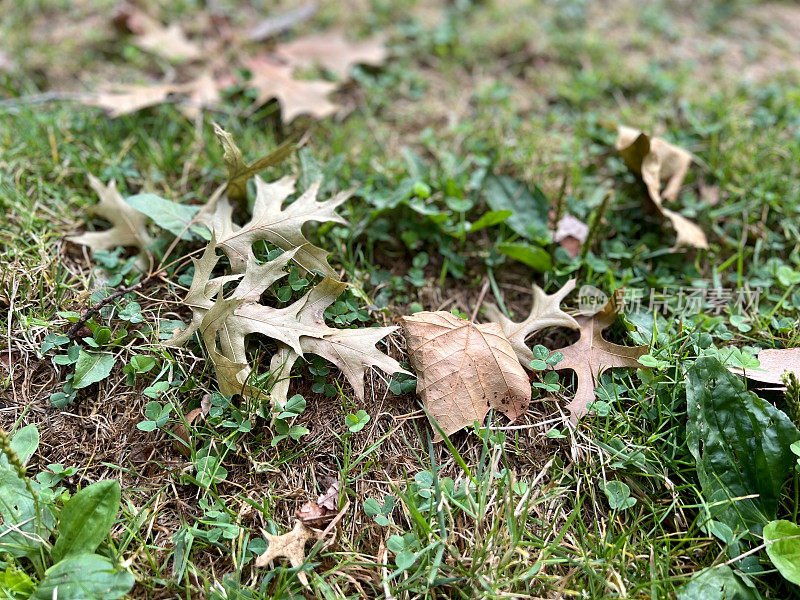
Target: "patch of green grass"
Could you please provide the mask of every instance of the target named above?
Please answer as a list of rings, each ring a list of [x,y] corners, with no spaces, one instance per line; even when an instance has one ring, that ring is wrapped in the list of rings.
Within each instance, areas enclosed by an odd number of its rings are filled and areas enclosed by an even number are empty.
[[[357,107],[346,119],[281,126],[273,103],[246,117],[248,93],[231,89],[219,111],[191,124],[171,105],[112,120],[78,104],[10,102],[0,105],[0,202],[3,269],[0,318],[9,365],[0,384],[11,408],[1,418],[11,428],[34,421],[54,440],[34,460],[35,473],[56,462],[78,469],[63,485],[110,477],[124,481],[122,510],[108,551],[128,563],[138,582],[135,595],[274,598],[308,594],[319,598],[402,597],[500,598],[513,594],[546,597],[670,597],[700,568],[737,560],[706,528],[707,507],[686,442],[685,372],[701,354],[734,346],[731,365],[761,347],[791,347],[797,343],[800,146],[800,108],[791,75],[754,83],[731,81],[733,70],[686,45],[692,35],[713,42],[740,18],[715,2],[684,32],[683,15],[667,2],[628,12],[623,3],[604,18],[589,2],[454,4],[433,27],[387,3],[359,16],[360,29],[389,28],[394,58],[382,69],[356,68],[353,87],[342,93]],[[293,382],[308,406],[287,416],[213,395],[207,417],[186,420],[216,385],[200,347],[164,350],[153,332],[139,329],[115,349],[120,359],[111,384],[92,389],[66,412],[48,406],[67,374],[38,353],[46,336],[68,325],[59,311],[80,311],[102,280],[120,270],[93,271],[81,252],[62,239],[82,227],[95,198],[85,176],[116,180],[124,195],[146,190],[185,204],[204,204],[225,174],[211,119],[232,133],[246,157],[261,156],[290,134],[308,129],[307,142],[296,158],[263,173],[267,179],[294,172],[303,186],[322,173],[324,196],[349,187],[357,190],[341,211],[351,224],[319,227],[311,235],[355,286],[327,316],[337,327],[387,322],[413,308],[471,310],[483,282],[491,278],[512,314],[523,316],[531,279],[551,291],[573,277],[607,291],[623,286],[650,291],[711,287],[763,289],[755,319],[744,323],[728,305],[695,318],[669,306],[654,333],[641,316],[611,330],[613,340],[651,343],[659,369],[602,376],[596,412],[572,432],[560,421],[560,400],[571,393],[569,376],[553,399],[542,394],[521,424],[493,418],[487,429],[457,434],[450,444],[430,445],[428,425],[409,386],[374,379],[368,402],[357,402],[331,368],[314,360],[295,369]],[[670,254],[673,233],[643,209],[643,191],[613,149],[617,122],[633,124],[690,150],[697,158],[681,195],[680,212],[702,225],[712,242],[709,252]],[[490,211],[485,182],[492,173],[540,187],[552,205],[585,221],[603,219],[583,261],[501,222],[471,233],[468,227]],[[317,549],[304,566],[311,586],[305,591],[291,568],[254,570],[252,557],[265,549],[261,528],[273,534],[289,531],[296,507],[326,491],[329,477],[342,482],[338,508],[350,504],[334,543]],[[140,302],[146,323],[181,319],[180,289],[159,286],[120,303]],[[540,275],[504,255],[498,247],[506,242],[540,245],[552,254],[553,268]],[[39,90],[44,78],[35,72],[4,78],[2,91],[10,99]],[[788,598],[794,591],[774,571],[752,577],[763,594]],[[122,369],[137,354],[158,362],[126,383]],[[793,489],[786,487],[779,516],[793,518],[798,509]],[[93,326],[136,330],[114,314],[100,315]],[[346,9],[324,8],[319,23],[345,23]],[[272,346],[254,342],[251,359],[264,367]],[[554,348],[566,338],[553,332],[535,341]],[[74,445],[75,457],[65,456],[59,437]],[[607,190],[613,192],[609,209],[597,214]],[[169,8],[175,16],[190,13],[194,4]],[[188,263],[179,263],[170,275],[186,276]],[[713,205],[702,189],[715,189],[720,199]],[[24,12],[10,26],[24,28]],[[759,569],[772,568],[761,552]]]

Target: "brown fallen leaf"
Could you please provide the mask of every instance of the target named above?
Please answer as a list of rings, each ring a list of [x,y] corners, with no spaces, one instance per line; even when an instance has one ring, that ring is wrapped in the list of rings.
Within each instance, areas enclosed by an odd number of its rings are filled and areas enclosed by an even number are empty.
[[[135,39],[135,44],[142,49],[174,62],[196,60],[202,57],[203,53],[199,46],[188,39],[180,26],[175,23],[165,26],[153,21],[154,26]]]
[[[325,508],[319,506],[316,502],[310,501],[304,504],[295,512],[295,516],[306,525],[313,526],[318,526],[323,524],[335,515],[336,511],[332,512]]]
[[[757,357],[760,364],[759,368],[743,370],[732,366],[729,370],[739,375],[745,376],[751,380],[773,386],[777,389],[785,389],[783,374],[788,371],[800,377],[800,348],[792,348],[788,349],[764,349],[758,352]]]
[[[594,390],[598,385],[600,375],[609,368],[620,367],[646,368],[637,361],[640,357],[648,352],[648,346],[629,347],[611,343],[603,338],[602,331],[613,324],[619,311],[619,290],[609,301],[602,310],[591,316],[578,316],[577,321],[580,328],[580,338],[576,343],[554,351],[563,354],[563,359],[555,366],[557,370],[568,369],[575,371],[577,378],[577,388],[574,398],[566,407],[570,412],[570,420],[573,425],[588,412],[588,405],[595,400]]]
[[[113,249],[119,246],[128,247],[135,247],[142,250],[152,242],[147,230],[146,225],[147,217],[126,203],[116,188],[116,182],[112,180],[108,185],[103,185],[97,178],[90,174],[89,179],[90,185],[100,197],[100,203],[89,210],[111,223],[112,227],[103,231],[87,232],[80,235],[67,237],[68,241],[87,246],[94,252]],[[148,260],[144,253],[140,253],[137,263],[140,268],[146,268]]]
[[[719,186],[707,184],[703,182],[700,182],[699,187],[699,194],[701,200],[710,206],[716,206],[720,200],[720,190]]]
[[[173,441],[173,448],[188,458],[191,456],[191,448],[189,442],[189,434],[188,427],[191,427],[196,420],[200,417],[205,417],[210,409],[206,406],[202,406],[192,410],[184,416],[186,424],[180,422],[174,425],[173,429],[173,433],[175,437]]]
[[[133,43],[143,50],[174,62],[178,62],[201,59],[203,55],[201,48],[195,43],[189,40],[180,25],[175,23],[166,26],[131,4],[126,3],[119,8],[113,18],[114,22],[118,27],[126,29],[134,34]]]
[[[318,497],[316,502],[307,502],[296,511],[296,517],[309,526],[319,527],[328,523],[337,515],[340,485],[339,481],[334,480],[325,493]]]
[[[419,313],[401,318],[411,362],[418,377],[417,389],[430,416],[448,436],[477,421],[481,424],[491,407],[500,410],[513,421],[526,411],[531,398],[531,387],[528,377],[520,365],[513,348],[497,323],[475,324],[445,311]],[[436,441],[442,439],[437,431]]]
[[[558,221],[553,237],[554,241],[564,248],[572,258],[577,257],[580,253],[581,248],[587,237],[589,232],[589,227],[584,223],[572,215],[565,215]]]
[[[550,295],[545,294],[539,286],[533,285],[533,295],[531,309],[528,317],[523,321],[518,323],[511,320],[504,315],[496,305],[487,304],[485,309],[487,317],[492,321],[498,323],[523,366],[527,368],[535,357],[526,343],[526,339],[535,332],[548,327],[565,327],[571,329],[578,329],[579,325],[574,318],[561,310],[560,303],[575,287],[575,280],[569,280],[563,287],[554,294]]]
[[[276,558],[284,557],[288,559],[292,567],[296,568],[301,566],[305,560],[305,545],[308,540],[317,537],[316,533],[299,520],[291,531],[282,535],[274,535],[261,531],[269,544],[266,551],[255,559],[255,567],[265,567],[271,565]],[[300,570],[297,574],[298,579],[304,585],[309,584],[306,574]]]
[[[87,95],[81,99],[84,104],[102,108],[110,118],[115,118],[170,101],[171,96],[180,101],[179,110],[190,120],[195,119],[203,109],[217,105],[221,99],[220,90],[230,82],[216,79],[207,72],[186,83],[162,83],[147,85],[109,84],[96,93]]]
[[[658,213],[669,220],[676,232],[677,237],[674,249],[686,246],[707,249],[708,245],[705,234],[696,224],[682,215],[664,207],[662,198],[675,201],[692,160],[692,154],[657,137],[652,138],[640,131],[626,126],[619,126],[616,147],[628,167],[641,177],[647,188],[649,197]],[[666,182],[665,189],[661,189],[662,182]]]
[[[377,37],[360,42],[349,41],[341,32],[327,32],[300,38],[290,42],[278,45],[275,52],[285,59],[292,68],[306,68],[314,66],[319,66],[336,75],[338,79],[343,80],[348,78],[352,67],[360,63],[377,67],[386,61],[388,54],[383,37]]]
[[[295,79],[292,74],[293,67],[275,62],[263,57],[255,57],[246,61],[246,65],[253,77],[245,84],[257,91],[258,94],[253,107],[259,107],[274,97],[281,105],[281,118],[283,123],[288,123],[304,113],[319,120],[337,112],[340,107],[329,100],[327,96],[338,88],[336,83],[318,80],[311,81]]]
[[[220,89],[223,85],[211,74],[207,72],[202,74],[196,79],[184,85],[184,89],[188,92],[188,97],[187,102],[181,105],[179,109],[186,118],[190,120],[194,120],[202,113],[203,109],[215,106],[220,102],[221,98]]]
[[[82,100],[84,104],[97,107],[103,109],[109,117],[114,118],[166,102],[171,95],[185,92],[185,87],[178,84],[156,84],[154,85],[110,85],[96,93],[89,95]]]
[[[320,495],[317,500],[318,505],[332,511],[336,511],[338,508],[338,502],[341,485],[338,480],[334,480],[324,494]]]

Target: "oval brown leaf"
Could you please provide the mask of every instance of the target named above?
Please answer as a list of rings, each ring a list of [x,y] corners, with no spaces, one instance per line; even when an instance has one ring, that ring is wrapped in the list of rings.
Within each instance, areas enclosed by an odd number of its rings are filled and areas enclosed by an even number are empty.
[[[510,343],[497,323],[475,324],[444,311],[419,313],[401,319],[412,364],[418,375],[417,390],[432,419],[449,435],[477,421],[482,423],[490,408],[500,410],[513,421],[526,411],[531,398],[531,387],[528,377],[520,364]]]

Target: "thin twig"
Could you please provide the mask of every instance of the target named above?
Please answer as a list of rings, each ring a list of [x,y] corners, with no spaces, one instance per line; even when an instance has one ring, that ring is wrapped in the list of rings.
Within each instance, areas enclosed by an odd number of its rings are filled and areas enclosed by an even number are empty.
[[[67,330],[66,335],[71,341],[77,338],[81,329],[86,323],[90,319],[104,307],[124,295],[141,289],[156,280],[162,278],[163,273],[159,271],[150,275],[133,285],[120,287],[114,292],[96,304],[85,311],[78,320]]]
[[[485,280],[482,288],[478,298],[474,309],[470,319],[470,323],[474,323],[478,312],[483,302],[485,296],[488,290],[490,284],[488,280]]]
[[[35,94],[0,100],[0,108],[9,107],[15,107],[24,105],[68,100],[83,101],[88,95],[84,93],[76,93],[51,91],[43,93]]]

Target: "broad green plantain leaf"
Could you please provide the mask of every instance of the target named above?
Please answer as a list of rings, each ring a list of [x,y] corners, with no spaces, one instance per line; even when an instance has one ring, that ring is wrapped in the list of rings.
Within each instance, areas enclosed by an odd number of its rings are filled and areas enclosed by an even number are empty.
[[[9,565],[4,572],[0,571],[0,600],[28,600],[34,591],[34,584],[30,577],[23,571]]]
[[[31,600],[51,600],[56,597],[60,600],[114,600],[122,597],[130,591],[135,581],[132,574],[116,565],[108,558],[94,554],[79,554],[67,558],[55,564],[46,571],[44,580],[40,584]]]
[[[171,201],[150,193],[129,196],[125,201],[132,207],[154,221],[156,225],[185,240],[191,240],[198,236],[209,240],[209,235],[206,229],[196,224],[189,225],[200,209],[199,206],[186,205]]]
[[[517,261],[527,265],[536,271],[543,273],[549,271],[552,267],[552,262],[550,254],[544,249],[538,246],[522,242],[506,242],[498,245],[497,249],[502,253],[511,258]]]
[[[677,600],[761,600],[761,596],[750,581],[728,566],[720,566],[705,569],[696,574],[689,582],[677,590]]]
[[[76,364],[73,385],[74,389],[80,389],[102,380],[108,376],[115,363],[113,354],[88,352],[81,349]]]
[[[11,447],[16,453],[20,460],[24,465],[35,452],[38,447],[40,439],[38,430],[35,424],[29,424],[18,431],[14,434],[11,440]],[[0,453],[0,466],[7,464],[7,460],[4,454]]]
[[[504,210],[502,211],[489,211],[485,213],[476,221],[468,226],[466,230],[467,233],[472,233],[501,223],[505,221],[514,214],[509,210]]]
[[[766,543],[766,551],[773,564],[786,579],[795,584],[800,585],[800,527],[790,521],[782,520],[773,520],[763,528],[763,536]]]
[[[290,139],[280,145],[269,154],[248,165],[244,160],[242,153],[236,144],[231,134],[215,123],[214,130],[224,150],[224,160],[228,170],[228,179],[227,194],[230,199],[237,202],[244,200],[247,196],[246,184],[248,180],[267,167],[277,165],[288,157],[294,150],[294,139]]]
[[[775,518],[781,491],[794,462],[794,456],[790,449],[791,444],[800,439],[800,432],[784,413],[746,389],[741,379],[727,370],[715,357],[700,357],[689,372],[687,383],[687,432],[689,449],[696,461],[699,480],[712,517],[738,535],[749,532],[760,535],[762,527]],[[756,498],[743,498],[752,495]]]
[[[535,184],[531,190],[525,183],[506,176],[488,175],[484,181],[484,191],[486,200],[492,211],[509,211],[513,213],[505,222],[515,233],[529,240],[546,239],[549,235],[549,203],[541,190]]]
[[[59,520],[59,534],[52,551],[52,557],[57,561],[70,556],[94,552],[108,534],[116,518],[120,503],[120,487],[117,481],[105,480],[95,483],[83,489],[72,497],[62,508]]]
[[[31,556],[37,553],[42,545],[50,537],[50,530],[54,524],[54,519],[52,513],[43,501],[39,503],[39,513],[37,518],[36,504],[25,483],[16,473],[10,470],[0,470],[0,516],[3,520],[0,524],[0,553],[7,552],[16,557]]]

